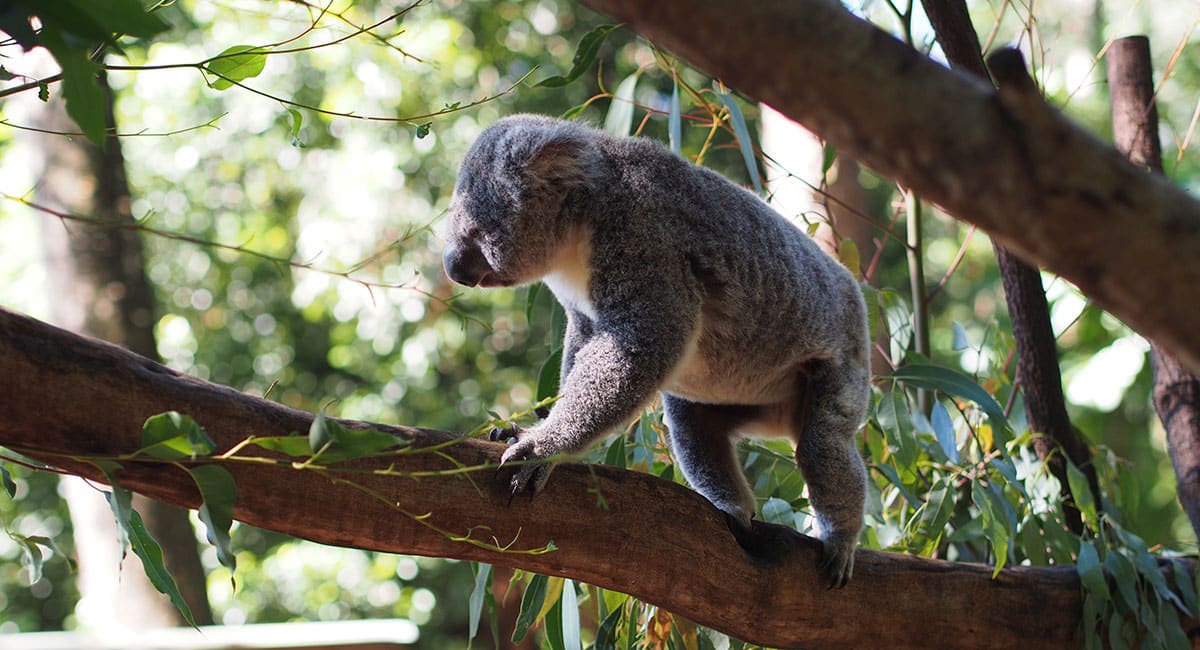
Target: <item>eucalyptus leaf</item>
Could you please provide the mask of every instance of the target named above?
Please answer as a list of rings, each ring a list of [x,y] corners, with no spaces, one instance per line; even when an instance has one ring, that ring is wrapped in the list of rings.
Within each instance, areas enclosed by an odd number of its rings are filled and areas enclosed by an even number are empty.
[[[534,86],[551,88],[564,86],[575,80],[592,65],[596,58],[600,48],[609,33],[621,26],[609,24],[597,27],[584,35],[581,39],[574,55],[571,70],[565,75],[552,76],[539,82]]]
[[[258,76],[264,70],[269,49],[257,46],[245,45],[237,45],[228,48],[209,60],[203,68],[216,77],[209,85],[216,90],[225,90],[234,86],[238,82]]]
[[[681,155],[682,147],[681,107],[680,104],[678,78],[674,79],[668,114],[668,135],[670,150],[677,155]]]
[[[160,592],[167,595],[189,625],[195,626],[194,617],[175,580],[166,569],[161,548],[146,529],[140,516],[135,510],[130,510],[130,518],[123,526],[127,532],[131,547],[142,563],[146,576],[154,587]]]
[[[971,400],[980,406],[992,421],[993,426],[1007,428],[1009,424],[1003,409],[999,403],[970,377],[958,371],[943,367],[925,364],[908,364],[894,371],[891,378],[914,387],[940,391],[947,394]]]
[[[236,497],[236,484],[227,470],[219,465],[209,464],[187,468],[189,473],[196,484],[202,497],[202,504],[199,510],[199,517],[206,527],[206,538],[216,549],[218,560],[233,573],[236,568],[236,556],[233,551],[230,536],[233,508]]]
[[[522,598],[520,610],[512,635],[512,642],[519,645],[527,634],[532,625],[537,621],[536,617],[541,610],[546,596],[548,577],[541,574],[535,574],[527,585]]]
[[[0,481],[3,485],[3,488],[10,498],[15,498],[17,487],[8,469],[2,465],[0,465]]]
[[[612,135],[621,136],[629,135],[632,129],[634,110],[634,95],[640,72],[635,72],[622,80],[618,85],[610,104],[609,110],[605,118],[604,130]]]
[[[100,67],[89,58],[87,50],[68,45],[64,33],[47,25],[40,33],[39,42],[49,50],[62,69],[62,90],[66,103],[67,112],[88,139],[98,146],[103,145],[106,127],[105,120],[107,99],[97,80]]]
[[[488,591],[491,581],[492,565],[484,563],[478,563],[475,568],[475,580],[473,589],[468,600],[469,608],[469,639],[474,639],[477,633],[485,599],[485,595]]]
[[[752,140],[744,117],[735,99],[730,94],[718,92],[718,96],[728,110],[741,153],[749,176],[756,192],[761,195],[764,191]]]

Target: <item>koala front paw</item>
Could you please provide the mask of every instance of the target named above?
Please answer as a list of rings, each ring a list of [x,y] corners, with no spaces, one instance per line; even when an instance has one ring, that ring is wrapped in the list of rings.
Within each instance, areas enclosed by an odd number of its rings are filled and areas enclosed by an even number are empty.
[[[517,441],[504,452],[501,458],[501,468],[511,462],[523,462],[515,470],[510,480],[510,499],[520,493],[529,490],[531,497],[536,496],[545,486],[553,467],[552,463],[541,460],[535,450],[534,438],[526,438]]]
[[[820,563],[820,567],[829,580],[828,589],[841,589],[848,583],[852,575],[853,569],[856,540],[853,536],[847,537],[831,535],[823,540],[823,556]]]

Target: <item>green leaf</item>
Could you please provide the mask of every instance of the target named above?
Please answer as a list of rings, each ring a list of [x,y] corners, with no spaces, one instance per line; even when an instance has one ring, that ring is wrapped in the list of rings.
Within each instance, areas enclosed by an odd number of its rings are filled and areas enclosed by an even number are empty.
[[[1008,428],[1009,424],[1003,409],[998,402],[972,379],[968,376],[958,371],[943,367],[925,364],[910,364],[893,371],[892,378],[913,387],[935,390],[948,394],[971,400],[980,406],[992,421],[994,428]]]
[[[8,469],[2,465],[0,465],[0,480],[2,483],[5,491],[10,498],[15,498],[16,490],[16,485]]]
[[[961,351],[970,348],[968,336],[963,326],[957,322],[953,322],[953,351]]]
[[[236,497],[236,484],[227,470],[219,465],[211,464],[189,467],[188,471],[198,488],[202,498],[202,503],[198,515],[205,525],[207,540],[215,547],[219,562],[233,572],[236,568],[236,556],[232,549],[230,535],[233,507]]]
[[[142,38],[148,38],[168,29],[169,25],[156,14],[147,12],[140,0],[55,0],[51,2],[33,2],[35,12],[46,25],[53,25],[81,38],[108,41],[115,34],[126,34]],[[29,4],[26,0],[21,4]]]
[[[256,438],[252,439],[253,444],[265,449],[282,453],[292,457],[304,457],[312,455],[308,437],[298,435]]]
[[[837,159],[838,154],[836,147],[826,141],[823,145],[822,175],[827,174],[832,168]]]
[[[604,619],[597,629],[593,646],[593,650],[616,650],[617,630],[621,620],[623,609],[619,607],[612,610]]]
[[[1112,550],[1105,555],[1104,566],[1108,573],[1113,579],[1113,583],[1116,587],[1117,593],[1129,611],[1138,611],[1139,601],[1137,591],[1137,585],[1138,581],[1137,570],[1132,561],[1123,553],[1117,550]]]
[[[189,625],[196,625],[190,608],[181,593],[176,582],[165,567],[161,548],[146,529],[140,516],[135,510],[129,510],[129,521],[121,526],[127,531],[131,547],[142,563],[146,576],[158,591],[168,596],[172,603],[180,612]]]
[[[1089,483],[1082,471],[1078,469],[1074,463],[1067,459],[1067,471],[1068,481],[1073,500],[1080,511],[1084,516],[1088,526],[1094,529],[1099,525],[1096,506]]]
[[[929,494],[921,516],[919,529],[926,542],[919,548],[919,554],[925,556],[932,554],[936,549],[945,529],[946,524],[954,513],[954,491],[953,486],[947,486],[945,480],[939,480]]]
[[[205,457],[211,455],[216,447],[215,443],[191,417],[174,411],[170,411],[149,417],[143,425],[142,448],[138,450],[156,458],[171,459]]]
[[[611,24],[600,26],[585,34],[581,39],[574,55],[571,70],[565,75],[552,76],[539,82],[534,86],[552,88],[567,85],[579,77],[595,60],[600,48],[608,34],[620,26]]]
[[[524,592],[518,617],[514,627],[512,638],[513,644],[520,644],[527,634],[531,626],[536,622],[538,614],[541,610],[546,596],[548,577],[541,574],[535,574],[531,579]]]
[[[308,433],[308,441],[310,450],[312,454],[320,454],[327,447],[334,443],[334,427],[339,425],[328,420],[323,413],[318,413],[314,418]]]
[[[1171,563],[1173,572],[1174,582],[1185,605],[1185,612],[1194,618],[1198,605],[1197,593],[1193,581],[1193,576],[1188,573],[1187,566],[1182,562],[1174,559]]]
[[[632,129],[634,110],[634,95],[640,71],[628,76],[619,84],[613,97],[605,121],[604,130],[612,135],[621,136],[629,135]]]
[[[763,194],[763,188],[751,137],[744,117],[734,98],[730,94],[718,92],[718,95],[728,110],[738,142],[744,162],[756,193]]]
[[[88,52],[85,48],[68,46],[63,34],[47,25],[40,33],[40,43],[48,49],[62,68],[62,90],[68,114],[76,123],[87,138],[100,147],[104,142],[106,125],[105,120],[107,102],[105,94],[97,80],[99,66],[88,58]]]
[[[838,255],[838,261],[856,278],[862,278],[861,263],[861,259],[857,244],[851,237],[843,237],[839,243],[837,251]]]
[[[563,349],[560,347],[555,349],[543,363],[538,373],[536,398],[539,402],[557,395],[560,386]]]
[[[983,529],[992,548],[995,561],[993,572],[994,579],[1007,562],[1010,537],[1010,529],[1008,525],[1003,506],[996,502],[996,497],[985,487],[976,481],[972,486],[972,497],[975,504],[980,510]]]
[[[165,568],[161,548],[146,529],[140,515],[131,507],[131,492],[118,484],[114,475],[120,465],[113,461],[100,459],[91,461],[104,473],[112,489],[104,495],[113,512],[117,530],[119,551],[118,564],[124,557],[127,549],[131,548],[141,561],[146,576],[158,591],[167,595],[189,624],[195,626],[194,619],[190,609],[179,590],[177,584]]]
[[[13,533],[9,533],[9,537],[21,547],[22,553],[21,564],[27,568],[29,576],[29,584],[32,585],[40,581],[43,575],[44,555],[39,545],[31,538]]]
[[[669,144],[671,151],[678,155],[681,154],[682,141],[681,126],[681,109],[679,95],[679,87],[678,80],[676,77],[673,84],[672,94],[669,106],[668,117],[668,128]]]
[[[934,400],[932,409],[931,422],[936,438],[947,458],[953,463],[957,464],[960,460],[954,427],[947,409],[940,401]]]
[[[292,146],[299,148],[303,148],[303,144],[299,138],[300,131],[302,127],[303,115],[299,110],[292,108],[286,108],[291,118],[290,134],[290,142]]]
[[[8,81],[17,77],[9,72],[2,66],[0,66],[0,81]],[[4,23],[0,22],[0,31],[3,31],[3,24]]]
[[[477,633],[479,621],[481,620],[482,610],[486,594],[491,583],[492,565],[484,563],[478,563],[475,567],[475,583],[469,598],[469,639],[474,639]]]
[[[127,530],[132,511],[131,498],[131,493],[119,485],[115,478],[115,473],[121,466],[114,461],[101,459],[92,461],[104,474],[112,490],[104,495],[109,504],[115,519],[118,538],[118,564],[122,561],[129,546],[129,540]]]
[[[579,610],[575,585],[572,580],[564,580],[561,602],[561,617],[562,641],[564,650],[581,650]]]
[[[418,139],[422,139],[426,137],[430,132],[432,124],[431,122],[427,122],[418,126],[416,130],[416,136]]]
[[[211,87],[217,90],[225,90],[242,81],[259,75],[264,69],[269,49],[257,46],[243,45],[239,45],[228,48],[209,60],[203,68],[218,78],[209,83]]]
[[[315,416],[310,428],[308,439],[313,456],[326,463],[342,461],[370,456],[398,446],[406,445],[408,441],[386,432],[373,429],[360,429],[348,428],[320,413]]]
[[[627,456],[625,447],[626,439],[624,435],[614,437],[607,450],[605,456],[604,464],[624,469],[627,468]]]
[[[795,517],[794,512],[790,504],[782,499],[775,497],[771,497],[762,505],[762,515],[765,522],[782,525],[792,529],[795,524]]]
[[[1088,593],[1107,600],[1111,598],[1094,542],[1090,540],[1085,540],[1081,542],[1076,563],[1076,569],[1083,586]]]

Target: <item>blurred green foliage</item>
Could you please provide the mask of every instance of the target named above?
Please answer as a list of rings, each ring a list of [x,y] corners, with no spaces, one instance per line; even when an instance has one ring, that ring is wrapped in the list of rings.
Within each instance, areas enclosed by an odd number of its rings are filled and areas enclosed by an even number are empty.
[[[632,129],[666,143],[672,94],[679,86],[683,119],[681,151],[745,185],[752,184],[731,122],[712,123],[722,105],[709,80],[621,28],[607,35],[594,65],[560,88],[535,87],[531,83],[570,71],[577,42],[608,20],[566,0],[449,0],[435,4],[368,1],[335,4],[179,1],[155,12],[173,28],[152,41],[120,40],[122,57],[109,54],[109,80],[118,93],[117,120],[123,139],[136,218],[175,237],[147,236],[147,272],[157,291],[159,355],[179,370],[300,408],[350,418],[467,431],[491,417],[527,411],[536,400],[536,373],[554,346],[550,296],[527,291],[461,291],[442,277],[437,225],[453,188],[456,162],[482,128],[502,115],[529,110],[603,123],[619,87],[633,94]],[[929,303],[933,357],[907,359],[961,372],[1010,410],[1002,424],[950,389],[939,391],[933,415],[914,415],[908,386],[883,380],[863,445],[874,479],[865,546],[993,564],[1074,563],[1079,543],[1062,528],[1059,486],[1028,453],[1021,398],[1013,395],[1010,325],[988,239],[936,213],[925,220],[927,281],[942,284]],[[420,625],[422,648],[465,647],[472,574],[469,564],[322,547],[236,524],[237,591],[209,549],[210,592],[218,618],[230,623],[405,616]],[[1072,420],[1097,447],[1113,520],[1153,545],[1195,551],[1195,540],[1175,501],[1173,479],[1149,400],[1150,370],[1141,341],[1059,279],[1047,278]],[[972,5],[978,33],[1027,46],[1048,98],[1100,134],[1108,133],[1107,102],[1094,59],[1106,41],[1134,23],[1151,36],[1157,65],[1173,64],[1158,96],[1168,173],[1181,185],[1200,188],[1200,162],[1183,153],[1200,79],[1200,48],[1185,48],[1187,12],[1152,2],[1131,10],[1111,2],[1093,17],[1042,6],[1033,21],[1006,6]],[[0,632],[69,628],[75,595],[66,562],[47,561],[43,578],[30,588],[19,567],[20,548],[0,536]],[[785,445],[746,443],[744,457],[766,520],[810,530],[806,492]],[[578,596],[592,628],[620,637],[716,638],[623,596],[580,585]],[[0,496],[0,516],[12,532],[51,537],[70,554],[69,520],[49,478],[7,463],[18,484],[17,502]],[[908,281],[902,244],[875,231],[883,247],[871,268],[876,302],[889,323],[890,360],[899,365],[907,355]],[[675,478],[658,416],[651,412],[590,458]],[[260,74],[221,91],[197,64],[237,46],[272,46]],[[44,307],[37,279],[16,251],[0,268],[3,304],[35,312]],[[22,165],[21,131],[0,126],[0,191],[24,196],[36,181]],[[903,239],[894,185],[863,171],[870,219]],[[10,242],[37,238],[28,223],[47,218],[7,200],[0,204],[0,233]],[[885,5],[870,1],[854,9],[891,28]],[[18,109],[0,102],[8,127],[27,123]],[[742,101],[737,104],[754,132],[758,111]],[[915,41],[939,53],[918,23]],[[381,28],[322,47],[382,20]],[[864,269],[876,251],[861,251]]]

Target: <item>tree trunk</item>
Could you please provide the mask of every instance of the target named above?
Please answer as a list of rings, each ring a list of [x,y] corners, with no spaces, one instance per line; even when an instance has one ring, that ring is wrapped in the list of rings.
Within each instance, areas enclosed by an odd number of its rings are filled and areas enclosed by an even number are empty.
[[[656,43],[806,126],[846,154],[937,204],[956,217],[979,225],[1001,246],[1074,282],[1094,301],[1142,333],[1172,350],[1189,369],[1200,370],[1200,311],[1193,307],[1200,282],[1200,202],[1167,180],[1144,171],[1045,104],[1015,51],[1003,51],[989,61],[1000,88],[940,66],[872,25],[850,14],[837,0],[756,0],[731,11],[728,3],[711,0],[583,0],[588,6],[617,18]],[[1146,282],[1154,277],[1171,277],[1171,282]]]
[[[1066,524],[1076,535],[1083,531],[1082,516],[1071,500],[1071,489],[1067,476],[1067,458],[1087,476],[1093,502],[1101,503],[1098,479],[1087,443],[1071,424],[1066,409],[1055,341],[1048,306],[1039,270],[1000,245],[995,245],[995,252],[1003,283],[1018,355],[1017,377],[1024,393],[1027,422],[1034,434],[1034,450],[1060,483],[1064,497],[1070,502],[1065,509]],[[964,0],[922,0],[922,4],[948,60],[954,68],[963,70],[984,81],[990,82],[978,41]]]
[[[119,344],[143,356],[155,358],[153,293],[144,272],[144,257],[138,232],[105,226],[44,220],[42,229],[54,319],[65,327]],[[79,560],[79,584],[83,606],[78,614],[86,625],[140,629],[186,623],[177,609],[147,581],[137,556],[126,554],[117,580],[119,550],[112,512],[102,495],[90,486],[80,483],[66,487]],[[130,196],[119,139],[108,137],[102,150],[84,138],[37,134],[38,149],[42,157],[42,181],[36,190],[39,203],[55,210],[93,217],[111,223],[134,223],[129,212]],[[154,502],[140,495],[134,501],[149,531],[163,547],[165,562],[177,580],[198,625],[213,623],[207,597],[205,571],[200,563],[195,535],[187,510]],[[38,126],[49,131],[71,132],[76,129],[58,98],[43,107]],[[113,95],[100,77],[107,96],[106,115],[108,128],[114,128]]]
[[[1112,111],[1113,137],[1116,147],[1134,163],[1158,174],[1163,173],[1149,44],[1144,36],[1121,38],[1113,42],[1106,55]],[[1151,355],[1154,372],[1154,403],[1167,435],[1168,449],[1176,475],[1179,498],[1196,534],[1200,538],[1200,378],[1181,364],[1177,358],[1161,346],[1152,342]]]
[[[698,494],[668,480],[607,466],[560,465],[539,497],[509,499],[506,476],[494,470],[504,445],[419,428],[370,425],[411,443],[396,454],[357,460],[331,469],[301,468],[250,445],[234,459],[210,459],[229,470],[239,489],[233,515],[242,522],[324,543],[381,551],[475,560],[562,576],[631,594],[691,620],[750,642],[771,646],[928,648],[929,639],[950,639],[981,647],[1059,648],[1076,645],[1081,609],[1080,584],[1074,567],[1012,567],[993,578],[991,567],[862,550],[856,552],[855,577],[845,589],[829,591],[819,569],[820,542],[798,534],[781,540],[779,554],[768,560],[748,557],[729,531],[723,515]],[[88,457],[128,454],[141,447],[139,429],[148,416],[173,409],[193,416],[216,442],[218,455],[251,436],[283,436],[307,431],[314,416],[178,373],[114,346],[87,339],[0,309],[0,392],[22,398],[0,403],[0,445],[99,481],[104,477]],[[200,500],[191,477],[171,463],[126,459],[116,477],[126,487],[178,505],[197,507]]]

